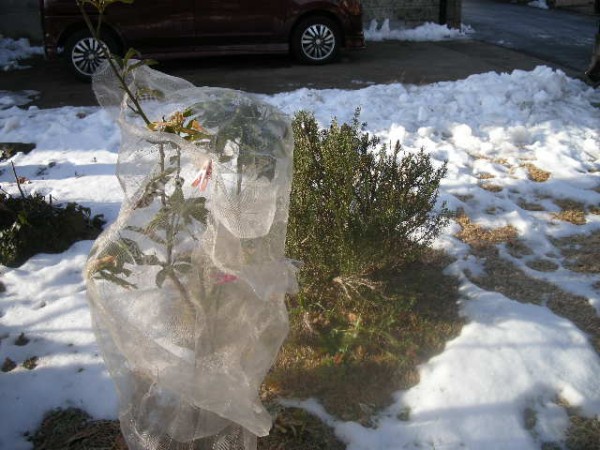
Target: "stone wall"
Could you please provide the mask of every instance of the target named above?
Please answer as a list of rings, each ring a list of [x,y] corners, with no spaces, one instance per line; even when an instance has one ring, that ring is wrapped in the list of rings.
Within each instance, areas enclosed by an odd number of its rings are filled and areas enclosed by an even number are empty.
[[[453,27],[459,27],[461,20],[461,0],[362,0],[366,22],[376,19],[380,20],[388,18],[402,21],[408,25],[415,25],[427,22],[439,23],[444,22]]]

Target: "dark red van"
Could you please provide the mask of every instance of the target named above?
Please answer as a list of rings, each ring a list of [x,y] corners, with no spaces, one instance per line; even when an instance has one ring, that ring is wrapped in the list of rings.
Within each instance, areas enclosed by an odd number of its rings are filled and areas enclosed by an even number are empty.
[[[362,27],[362,8],[360,0],[137,0],[133,5],[115,3],[107,8],[101,36],[112,52],[119,53],[131,47],[141,52],[143,56],[158,59],[211,55],[292,52],[301,61],[311,64],[323,64],[335,59],[341,48],[364,48],[364,37]],[[101,47],[91,37],[84,24],[75,0],[40,0],[46,53],[51,58],[57,56],[61,47],[68,62],[77,75],[90,78],[102,59]]]

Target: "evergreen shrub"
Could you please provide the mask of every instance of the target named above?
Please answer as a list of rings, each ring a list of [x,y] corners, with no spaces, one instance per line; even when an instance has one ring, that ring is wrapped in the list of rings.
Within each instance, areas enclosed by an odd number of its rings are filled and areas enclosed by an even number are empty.
[[[90,209],[74,203],[68,203],[63,206],[55,205],[46,200],[44,196],[37,194],[23,195],[14,197],[5,193],[0,193],[0,264],[12,267],[17,267],[21,265],[32,256],[38,253],[59,253],[65,251],[76,241],[95,239],[101,231],[104,223],[101,215],[92,217]]]
[[[324,285],[350,277],[370,277],[381,271],[395,270],[418,258],[447,222],[447,212],[445,207],[435,210],[440,182],[446,172],[446,164],[436,168],[424,150],[414,153],[404,152],[399,142],[390,147],[380,144],[380,140],[364,131],[364,124],[359,123],[359,109],[351,122],[340,124],[334,119],[328,129],[321,129],[312,113],[298,112],[293,123],[295,141],[294,176],[291,197],[287,244],[287,255],[304,263],[300,276],[302,297],[310,291],[318,294]]]

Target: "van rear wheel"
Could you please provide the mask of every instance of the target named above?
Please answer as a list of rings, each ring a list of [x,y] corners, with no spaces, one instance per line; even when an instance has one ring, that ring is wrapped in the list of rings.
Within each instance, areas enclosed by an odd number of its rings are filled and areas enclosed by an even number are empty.
[[[84,80],[89,81],[95,72],[106,59],[104,44],[111,53],[118,53],[118,46],[113,38],[103,33],[101,42],[94,39],[89,31],[85,30],[81,30],[71,35],[65,42],[65,55],[67,63],[76,76]]]
[[[318,16],[314,16],[303,20],[298,24],[294,30],[292,37],[292,49],[295,56],[302,62],[309,64],[325,64],[334,60],[338,57],[341,44],[341,34],[339,30],[339,26],[332,20],[326,17]]]

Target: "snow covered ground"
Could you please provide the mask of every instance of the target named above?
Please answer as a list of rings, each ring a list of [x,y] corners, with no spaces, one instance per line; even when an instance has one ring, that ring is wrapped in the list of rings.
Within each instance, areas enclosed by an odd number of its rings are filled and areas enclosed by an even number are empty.
[[[365,37],[367,41],[399,40],[404,41],[437,41],[466,38],[474,31],[468,26],[462,26],[460,30],[451,28],[446,25],[441,25],[429,22],[412,28],[407,28],[397,23],[390,25],[390,20],[385,18],[379,26],[378,20],[373,19],[365,30]]]
[[[0,68],[5,71],[17,69],[22,69],[28,67],[19,63],[20,60],[25,59],[34,55],[43,55],[44,51],[42,47],[36,46],[31,46],[29,40],[25,38],[16,39],[4,38],[0,34]]]
[[[370,131],[389,141],[400,140],[407,152],[424,148],[439,164],[448,160],[448,174],[441,187],[441,198],[453,210],[462,208],[474,223],[491,228],[512,225],[534,254],[516,259],[500,244],[500,255],[534,278],[548,281],[569,292],[582,295],[600,312],[600,274],[571,272],[553,238],[600,231],[600,216],[590,212],[600,204],[600,109],[592,105],[600,100],[599,94],[582,83],[544,66],[530,72],[476,74],[464,80],[423,86],[377,85],[356,91],[303,89],[262,98],[291,114],[300,109],[312,110],[324,126],[334,117],[349,121],[358,105]],[[582,331],[543,305],[521,304],[494,291],[486,291],[471,283],[466,275],[482,273],[484,260],[475,256],[470,247],[454,236],[461,228],[453,222],[436,244],[457,258],[447,270],[461,280],[461,311],[469,320],[459,336],[447,344],[445,351],[420,368],[421,382],[411,390],[396,393],[394,405],[380,415],[375,428],[337,421],[313,401],[302,404],[332,425],[351,450],[418,448],[455,449],[540,449],[541,442],[561,440],[569,420],[563,408],[554,403],[559,396],[587,416],[600,415],[600,359]],[[98,418],[115,418],[117,409],[114,388],[105,370],[92,334],[81,271],[92,242],[79,242],[61,255],[37,255],[18,269],[0,268],[6,292],[0,295],[0,363],[9,357],[18,364],[16,369],[0,375],[0,449],[23,450],[30,448],[22,433],[36,429],[45,411],[55,407],[78,406]],[[34,142],[37,147],[30,153],[12,158],[20,175],[32,180],[24,189],[50,195],[58,201],[77,201],[112,220],[117,216],[121,195],[114,173],[120,134],[106,113],[96,108],[64,108],[45,110],[20,105],[30,93],[0,93],[0,142]],[[584,226],[556,220],[559,199],[577,200],[589,208]],[[537,258],[550,259],[559,268],[553,272],[535,271],[525,263]],[[8,162],[1,162],[1,189],[16,192]],[[547,182],[535,182],[528,178],[525,163],[551,173]],[[526,407],[537,414],[536,428],[527,432],[523,418]],[[28,371],[21,363],[34,356],[39,357],[36,369]],[[502,187],[497,193],[482,188],[483,180]],[[543,211],[524,210],[523,202],[541,204]],[[24,346],[14,345],[21,332],[31,341]],[[398,413],[410,410],[410,421],[399,420]]]

